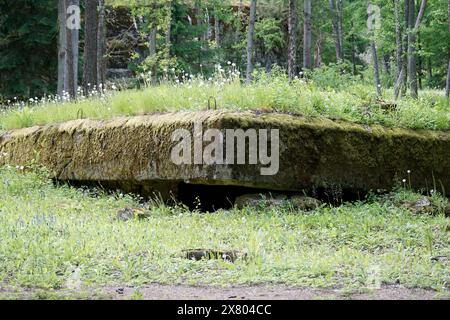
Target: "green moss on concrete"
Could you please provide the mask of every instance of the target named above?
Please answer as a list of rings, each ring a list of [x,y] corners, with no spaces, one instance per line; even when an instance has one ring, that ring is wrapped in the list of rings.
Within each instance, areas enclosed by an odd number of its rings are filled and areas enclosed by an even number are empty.
[[[103,121],[75,120],[59,124],[8,131],[0,135],[0,151],[8,155],[0,158],[0,164],[24,165],[36,161],[52,170],[57,178],[63,180],[94,181],[131,181],[136,184],[149,185],[153,182],[178,181],[200,184],[232,185],[279,190],[301,190],[305,188],[337,186],[341,188],[356,190],[390,189],[404,178],[411,180],[411,185],[416,188],[442,188],[450,191],[450,133],[424,130],[417,131],[398,128],[385,128],[379,125],[370,126],[335,120],[294,116],[287,114],[221,111],[165,113],[134,117],[122,117]],[[173,130],[183,128],[192,131],[193,124],[200,120],[205,128],[234,129],[280,129],[280,172],[273,176],[260,176],[260,166],[251,165],[205,166],[188,165],[176,166],[170,160],[170,153],[175,143],[170,140]],[[411,176],[406,175],[407,170],[412,170]]]

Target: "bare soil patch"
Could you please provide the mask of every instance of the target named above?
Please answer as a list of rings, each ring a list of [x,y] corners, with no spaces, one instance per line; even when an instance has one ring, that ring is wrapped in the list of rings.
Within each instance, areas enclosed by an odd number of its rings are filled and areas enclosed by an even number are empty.
[[[143,299],[148,300],[312,300],[329,299],[346,300],[350,299],[363,300],[422,300],[449,299],[449,295],[443,295],[433,290],[421,289],[417,288],[413,289],[400,286],[384,286],[380,289],[375,290],[351,291],[339,289],[321,289],[293,287],[279,285],[275,286],[262,285],[258,286],[238,286],[226,288],[201,286],[151,284],[140,288],[126,287],[111,287],[105,288],[106,293],[111,295],[113,299],[130,299],[137,291],[141,294]]]

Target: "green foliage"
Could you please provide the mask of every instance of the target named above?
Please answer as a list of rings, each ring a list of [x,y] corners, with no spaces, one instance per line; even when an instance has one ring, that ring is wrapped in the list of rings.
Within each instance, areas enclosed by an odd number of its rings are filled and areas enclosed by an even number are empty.
[[[207,31],[207,24],[188,22],[190,21],[184,18],[190,14],[190,7],[183,3],[179,2],[174,2],[172,14],[174,18],[172,23],[173,37],[173,42],[181,45],[172,46],[171,50],[171,54],[177,58],[177,67],[190,73],[201,73],[204,71],[203,67],[210,71],[213,69],[214,49],[210,50],[205,49],[209,46],[208,40],[205,40],[204,35]]]
[[[127,6],[138,23],[140,46],[129,62],[129,68],[137,74],[152,72],[152,78],[166,78],[168,70],[175,68],[191,74],[201,74],[207,77],[214,73],[217,64],[233,61],[242,72],[246,66],[246,31],[248,23],[248,1],[244,1],[240,13],[238,8],[240,1],[132,0],[106,0],[108,6]],[[29,98],[54,92],[56,85],[57,0],[22,0],[14,1],[0,0],[0,104],[14,97]],[[381,7],[381,28],[370,38],[367,29],[367,0],[343,0],[344,65],[335,66],[336,61],[329,0],[314,0],[312,10],[313,55],[317,63],[320,54],[322,68],[313,72],[309,75],[320,88],[340,88],[356,80],[349,75],[359,76],[364,83],[374,86],[370,58],[369,44],[372,37],[377,45],[382,85],[384,89],[393,87],[396,75],[395,58],[396,54],[394,1],[388,0],[373,0],[373,4]],[[447,21],[447,0],[442,0],[428,1],[423,21],[417,34],[418,41],[416,46],[419,82],[423,88],[434,89],[444,87],[446,78],[450,37]],[[257,18],[255,26],[255,66],[270,70],[275,65],[287,68],[287,0],[260,0],[257,6]],[[297,27],[298,36],[297,65],[302,66],[302,1],[298,1],[299,23]],[[148,34],[156,26],[157,31],[156,42],[156,54],[150,54],[148,46]],[[220,43],[216,43],[214,37],[214,20],[216,16],[220,21]],[[400,17],[404,26],[404,1],[400,1]],[[403,37],[406,31],[402,28]],[[170,37],[166,37],[170,29]]]
[[[448,54],[450,51],[450,32],[448,31],[447,4],[447,0],[436,0],[434,1],[429,1],[429,8],[428,13],[424,18],[424,23],[420,29],[419,36],[420,45],[417,49],[423,65],[423,68],[427,70],[422,72],[427,73],[426,77],[428,86],[433,88],[445,86],[446,76],[446,69],[441,66],[448,63]]]
[[[281,28],[281,21],[273,18],[267,18],[259,20],[255,24],[255,35],[256,39],[260,41],[264,52],[268,53],[273,52],[277,48],[283,47],[284,43],[284,36],[283,32]]]
[[[57,53],[56,40],[57,28],[56,24],[57,10],[57,0],[20,0],[14,1],[0,0],[0,101],[8,99],[40,96],[56,88],[56,75]]]
[[[355,85],[361,81],[361,77],[352,75],[351,71],[351,67],[349,63],[343,62],[344,63],[331,64],[323,66],[320,68],[315,69],[306,73],[306,76],[312,80],[317,86],[323,89],[343,89],[349,86]]]

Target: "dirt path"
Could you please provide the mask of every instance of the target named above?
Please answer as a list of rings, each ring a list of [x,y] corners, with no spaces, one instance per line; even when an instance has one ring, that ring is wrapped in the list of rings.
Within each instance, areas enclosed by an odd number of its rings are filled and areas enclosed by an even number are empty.
[[[416,300],[450,299],[450,291],[442,292],[424,289],[409,289],[399,285],[391,286],[384,286],[378,290],[369,290],[353,291],[334,289],[322,289],[291,287],[281,285],[271,286],[267,285],[253,286],[237,286],[226,288],[202,286],[151,284],[139,288],[127,286],[94,287],[77,290],[63,290],[49,291],[38,289],[4,288],[0,287],[0,300],[7,299],[75,299],[126,300],[133,299],[156,300],[322,300],[326,299],[339,300]]]
[[[129,287],[110,287],[106,288],[106,293],[116,299],[128,299],[138,292],[146,300],[221,300],[306,300],[329,299],[356,299],[410,300],[449,299],[449,294],[443,295],[433,290],[417,289],[410,289],[399,286],[385,286],[378,290],[366,290],[363,292],[348,292],[340,290],[324,289],[299,288],[283,286],[244,286],[227,288],[207,287],[180,285],[165,285],[154,284],[142,287],[137,292],[135,288]]]

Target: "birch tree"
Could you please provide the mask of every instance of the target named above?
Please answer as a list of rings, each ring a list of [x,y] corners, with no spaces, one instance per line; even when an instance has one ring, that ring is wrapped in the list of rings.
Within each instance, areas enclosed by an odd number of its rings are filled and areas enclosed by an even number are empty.
[[[98,19],[98,14],[97,10],[98,6],[98,0],[85,0],[85,34],[84,55],[83,78],[83,86],[86,93],[92,90],[97,83],[97,41]]]
[[[297,42],[297,22],[298,18],[297,5],[297,0],[289,0],[288,24],[288,40],[289,38],[288,47],[288,71],[289,79],[292,80],[296,75],[296,64]]]

